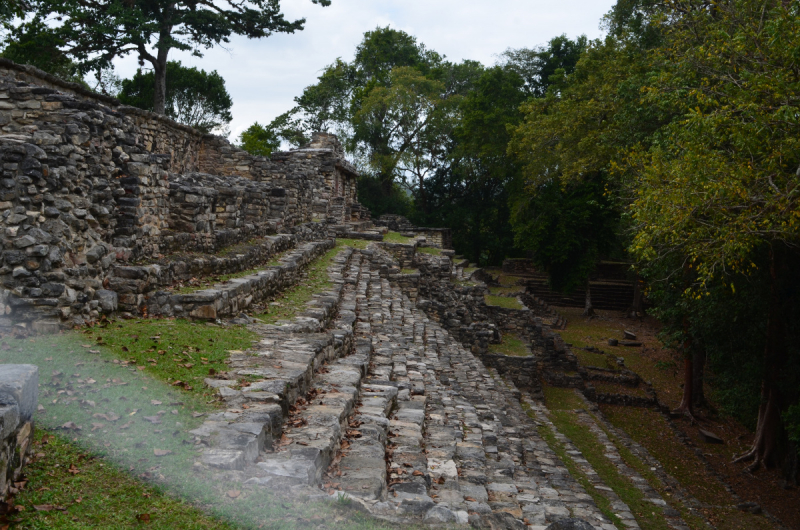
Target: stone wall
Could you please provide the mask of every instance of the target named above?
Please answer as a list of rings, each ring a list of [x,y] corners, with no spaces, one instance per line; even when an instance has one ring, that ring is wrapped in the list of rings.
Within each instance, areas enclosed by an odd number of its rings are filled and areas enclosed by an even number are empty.
[[[17,365],[1,364],[0,369],[0,501],[5,501],[9,493],[15,492],[14,484],[20,477],[27,453],[33,439],[33,417],[37,409],[38,401],[38,367],[33,365]]]
[[[316,133],[308,146],[266,158],[252,156],[222,138],[203,134],[162,116],[123,105],[113,98],[97,95],[76,84],[65,82],[34,68],[0,60],[0,253],[0,329],[17,324],[47,330],[96,318],[100,309],[117,305],[109,286],[118,271],[134,264],[157,264],[166,254],[186,251],[213,253],[239,243],[281,232],[292,233],[312,222],[335,225],[366,219],[368,213],[355,201],[357,172],[344,158],[342,147],[334,135]],[[141,307],[140,292],[117,292],[118,298],[136,296],[125,308]],[[319,230],[310,229],[309,234],[322,235]]]
[[[390,230],[412,237],[424,237],[426,240],[426,245],[431,247],[443,249],[452,249],[452,234],[450,228],[438,228],[416,227],[404,216],[392,214],[384,214],[374,221],[374,225],[387,227]]]

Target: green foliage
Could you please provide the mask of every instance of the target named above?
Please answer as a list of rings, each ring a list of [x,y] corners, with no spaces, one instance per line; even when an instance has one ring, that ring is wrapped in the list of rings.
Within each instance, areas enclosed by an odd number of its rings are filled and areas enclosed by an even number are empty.
[[[230,110],[233,104],[232,100],[226,89],[224,79],[215,71],[208,73],[195,67],[185,67],[178,61],[169,61],[167,65],[166,84],[166,115],[183,124],[188,125],[205,133],[220,129],[232,120]],[[122,103],[147,110],[153,110],[155,75],[153,71],[144,71],[139,68],[133,78],[123,80],[121,90],[117,97]]]
[[[68,81],[77,82],[85,85],[78,71],[78,66],[60,49],[65,45],[64,40],[60,37],[39,18],[35,18],[16,27],[8,27],[7,44],[0,54],[4,58],[11,60],[19,64],[29,64]]]
[[[579,59],[589,44],[586,35],[579,36],[575,41],[571,40],[565,35],[561,35],[550,40],[547,46],[541,46],[534,49],[524,48],[507,50],[503,55],[506,61],[506,68],[518,74],[525,82],[528,94],[537,97],[544,97],[549,87],[554,84],[560,86],[565,80],[566,75],[574,70]]]
[[[385,183],[373,176],[368,174],[359,176],[357,189],[358,197],[358,201],[367,208],[372,214],[375,217],[388,213],[410,216],[413,210],[413,202],[411,196],[397,183],[392,182],[388,193],[385,188]]]
[[[800,241],[800,177],[796,171],[800,161],[800,126],[796,117],[800,108],[800,99],[788,95],[800,93],[800,81],[792,72],[796,64],[795,50],[800,43],[800,21],[796,5],[752,0],[739,0],[718,6],[714,17],[701,10],[689,10],[665,30],[668,44],[654,52],[654,61],[661,71],[646,92],[645,104],[656,107],[680,109],[681,117],[665,127],[649,150],[640,149],[633,158],[638,179],[633,210],[637,233],[632,249],[639,259],[652,260],[671,252],[687,256],[697,270],[699,285],[732,272],[748,272],[755,267],[751,256],[761,244],[780,241],[796,244]]]
[[[144,2],[125,2],[121,0],[32,0],[37,13],[50,21],[55,32],[65,43],[65,49],[79,64],[81,73],[109,68],[113,59],[133,53],[137,55],[140,63],[151,62],[155,73],[153,109],[160,114],[166,112],[164,95],[168,53],[173,49],[192,52],[195,56],[202,56],[202,50],[228,43],[232,35],[241,35],[250,38],[264,38],[275,32],[292,33],[303,29],[305,19],[290,21],[285,19],[278,0],[251,0],[217,3],[188,0],[155,0]],[[329,5],[331,0],[312,0],[314,4]]]
[[[268,157],[274,151],[280,147],[280,140],[278,136],[274,131],[267,127],[262,126],[258,122],[254,122],[251,126],[241,133],[239,140],[241,148],[253,155]]]
[[[604,182],[599,178],[564,184],[557,179],[540,186],[532,193],[524,195],[515,202],[512,218],[518,245],[533,250],[533,257],[537,266],[547,273],[550,285],[559,292],[569,293],[585,285],[600,258],[609,255],[616,250],[619,214],[604,191]]]

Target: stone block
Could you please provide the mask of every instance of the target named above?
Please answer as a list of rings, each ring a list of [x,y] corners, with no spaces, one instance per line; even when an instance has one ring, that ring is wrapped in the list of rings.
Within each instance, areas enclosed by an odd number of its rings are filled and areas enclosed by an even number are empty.
[[[28,364],[18,365],[5,364],[0,366],[0,393],[4,393],[13,397],[19,408],[20,421],[28,421],[32,418],[36,411],[38,403],[38,390],[39,374],[37,366]]]

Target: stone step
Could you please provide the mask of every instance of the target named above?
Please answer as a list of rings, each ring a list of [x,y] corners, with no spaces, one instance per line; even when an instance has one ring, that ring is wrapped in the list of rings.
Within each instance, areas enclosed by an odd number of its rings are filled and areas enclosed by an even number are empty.
[[[597,528],[611,528],[592,501],[538,434],[534,421],[528,417],[519,402],[520,392],[504,383],[496,372],[486,369],[480,361],[414,305],[399,288],[380,276],[376,266],[364,295],[357,305],[357,323],[370,331],[375,341],[368,381],[398,388],[397,407],[389,417],[386,459],[388,466],[388,493],[385,501],[372,502],[372,512],[391,519],[414,519],[432,523],[462,523],[489,524],[493,520],[502,527],[525,528],[524,519],[535,529],[573,514],[588,520]]]
[[[251,325],[263,338],[246,352],[232,352],[229,362],[229,370],[224,379],[209,379],[205,384],[217,388],[221,398],[225,400],[227,409],[211,416],[201,427],[191,432],[196,438],[196,443],[207,445],[200,459],[200,464],[227,470],[243,471],[255,461],[264,450],[273,449],[282,438],[286,416],[295,411],[299,400],[305,400],[314,388],[315,374],[327,363],[331,363],[353,351],[354,345],[352,329],[353,318],[348,318],[348,310],[338,308],[347,302],[346,285],[353,250],[348,248],[341,251],[334,259],[328,271],[334,286],[328,291],[316,295],[308,304],[308,310],[292,322],[280,322],[276,325]],[[322,401],[340,402],[339,396],[329,397]],[[324,330],[338,313],[331,330]]]
[[[157,291],[147,299],[147,313],[154,316],[180,317],[211,320],[237,315],[251,305],[268,299],[297,282],[312,261],[334,247],[335,240],[330,239],[306,243],[290,251],[281,257],[278,266],[266,268],[253,274],[223,282],[211,288],[185,294]]]

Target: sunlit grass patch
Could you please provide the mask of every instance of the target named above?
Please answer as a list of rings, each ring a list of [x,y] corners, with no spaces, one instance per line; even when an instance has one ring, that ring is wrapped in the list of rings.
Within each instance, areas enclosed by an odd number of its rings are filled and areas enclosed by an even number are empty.
[[[513,297],[496,296],[496,295],[487,294],[485,297],[485,301],[487,305],[496,306],[502,307],[510,309],[523,309],[521,302],[517,299]]]
[[[504,295],[508,295],[522,292],[522,290],[519,286],[515,287],[489,287],[489,292],[493,295],[501,296]]]
[[[489,344],[489,353],[514,356],[529,356],[531,353],[526,344],[525,340],[515,334],[508,333],[503,335],[501,344]]]

